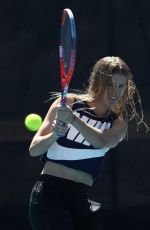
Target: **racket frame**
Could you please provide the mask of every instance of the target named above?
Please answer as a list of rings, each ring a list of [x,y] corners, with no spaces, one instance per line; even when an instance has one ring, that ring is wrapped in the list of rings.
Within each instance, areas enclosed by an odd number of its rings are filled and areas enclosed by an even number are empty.
[[[75,66],[76,52],[76,33],[74,17],[72,11],[69,9],[67,8],[63,10],[63,11],[61,19],[60,34],[59,52],[60,66],[61,87],[62,88],[61,92],[62,92],[61,100],[61,104],[64,105],[66,105],[66,101],[69,85],[73,75]],[[69,18],[71,34],[72,45],[71,50],[70,60],[68,73],[66,73],[65,69],[64,46],[63,40],[64,34],[64,30],[65,21],[67,17]]]

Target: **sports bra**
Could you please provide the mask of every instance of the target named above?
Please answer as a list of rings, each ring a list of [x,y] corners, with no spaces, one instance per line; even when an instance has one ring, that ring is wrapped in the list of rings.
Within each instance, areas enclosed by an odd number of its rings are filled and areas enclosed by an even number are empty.
[[[49,161],[61,164],[71,168],[86,172],[90,174],[95,178],[99,172],[102,160],[107,152],[109,151],[109,148],[104,148],[100,149],[96,148],[89,143],[83,136],[73,125],[69,124],[68,129],[64,137],[58,138],[56,142],[53,143],[46,153],[42,155],[41,160],[44,162]],[[78,100],[73,103],[72,110],[74,111],[75,115],[79,117],[87,123],[94,127],[95,127],[103,131],[103,130],[111,128],[113,122],[118,118],[116,114],[112,111],[107,117],[100,117],[96,116],[95,112],[89,107],[87,103],[83,101]]]

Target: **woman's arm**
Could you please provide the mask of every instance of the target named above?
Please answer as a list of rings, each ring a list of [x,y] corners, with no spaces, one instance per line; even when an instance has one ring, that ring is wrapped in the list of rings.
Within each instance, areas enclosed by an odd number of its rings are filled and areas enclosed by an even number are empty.
[[[78,117],[75,117],[73,124],[76,129],[81,132],[85,139],[92,145],[96,148],[112,148],[116,146],[125,135],[127,128],[126,122],[123,120],[118,119],[115,121],[110,129],[106,129],[103,131],[100,130],[100,129],[93,127],[90,125],[86,123]]]
[[[96,148],[112,148],[116,146],[125,135],[125,134],[127,130],[127,125],[126,121],[119,119],[118,119],[115,121],[110,129],[106,129],[103,131],[100,130],[100,129],[93,127],[89,124],[88,124],[78,117],[74,115],[70,107],[64,107],[60,106],[58,110],[58,114],[59,120],[64,121],[62,122],[72,123],[72,124],[84,137],[90,144]]]
[[[60,99],[57,99],[51,106],[42,124],[42,125],[35,135],[33,139],[29,148],[30,155],[33,156],[37,156],[42,154],[46,152],[49,148],[59,137],[65,135],[67,128],[66,124],[65,127],[62,122],[57,118],[57,107],[60,102]]]

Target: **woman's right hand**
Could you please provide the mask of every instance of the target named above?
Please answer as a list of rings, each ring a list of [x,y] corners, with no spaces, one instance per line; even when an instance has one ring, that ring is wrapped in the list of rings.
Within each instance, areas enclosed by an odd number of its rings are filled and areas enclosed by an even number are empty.
[[[50,131],[56,135],[56,136],[61,137],[65,136],[66,133],[68,128],[68,124],[65,123],[61,121],[56,118],[56,120],[55,118],[52,124],[52,131]]]

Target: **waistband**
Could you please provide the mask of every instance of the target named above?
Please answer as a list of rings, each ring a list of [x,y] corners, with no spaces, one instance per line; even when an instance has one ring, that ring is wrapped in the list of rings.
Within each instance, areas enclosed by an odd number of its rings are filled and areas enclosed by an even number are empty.
[[[68,186],[74,187],[75,188],[79,187],[87,190],[92,187],[85,184],[73,181],[68,179],[57,177],[52,175],[44,174],[40,174],[39,178],[38,179],[42,182],[49,185],[53,185],[52,184],[56,186],[58,185],[63,187]]]

